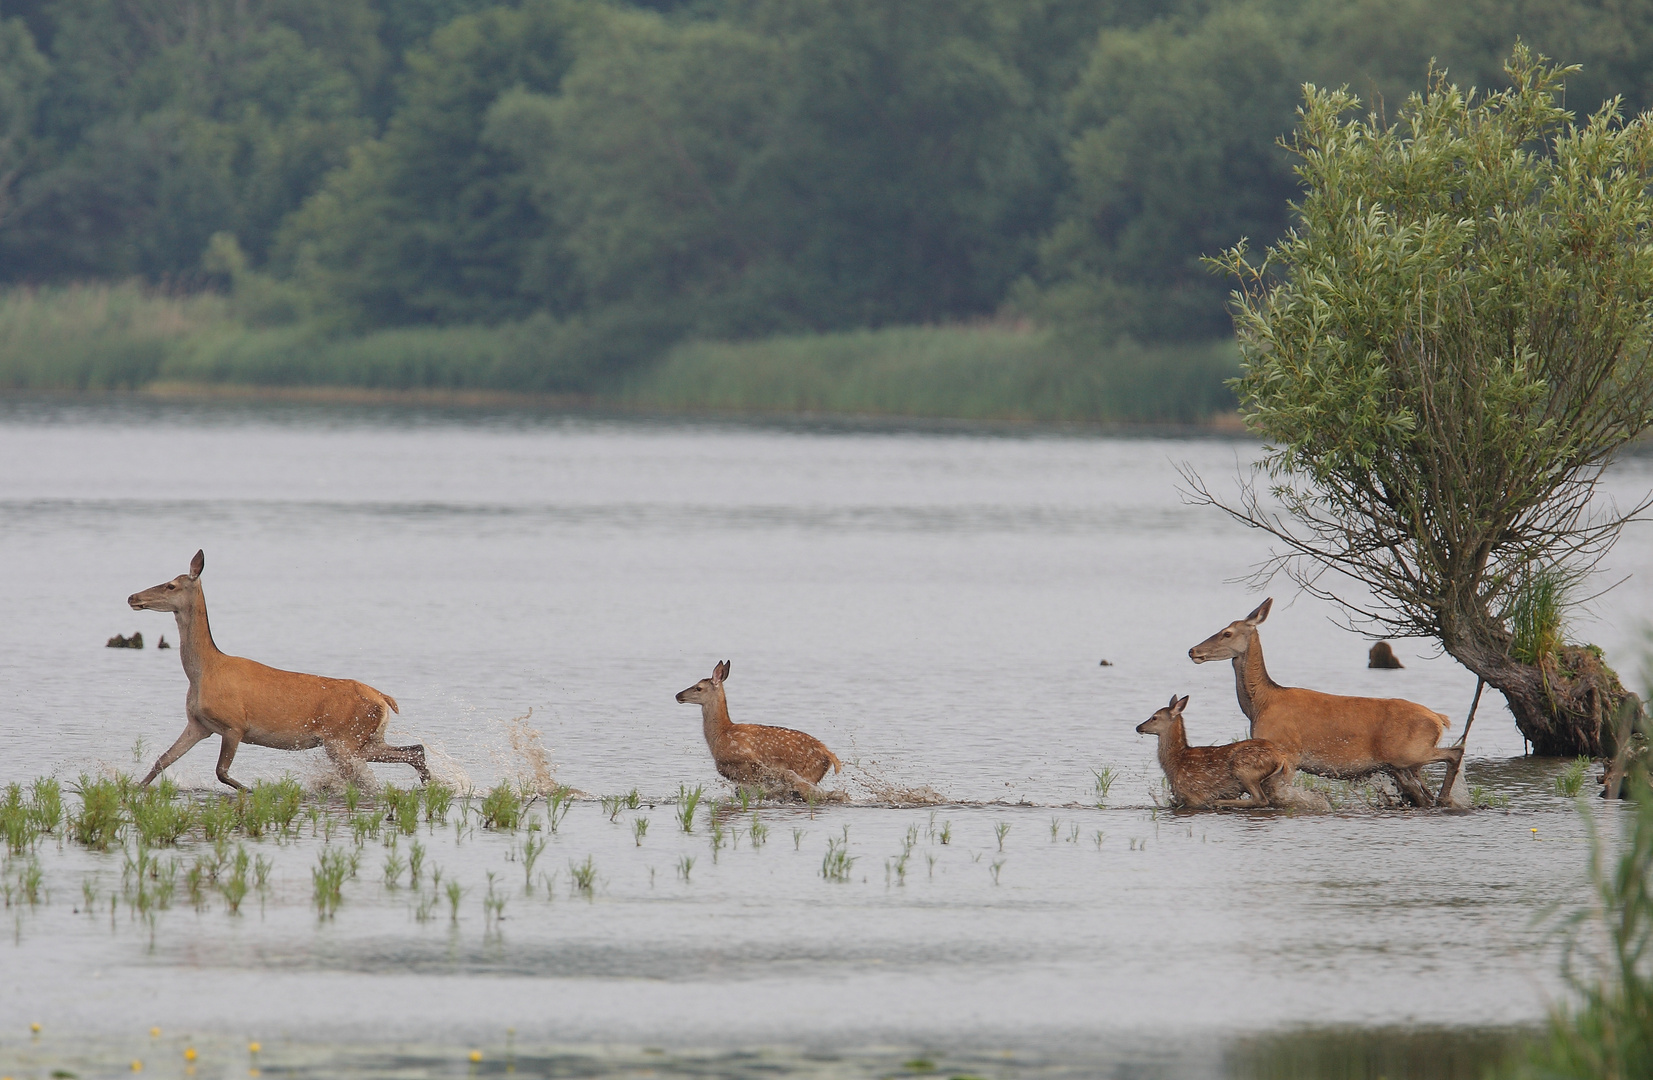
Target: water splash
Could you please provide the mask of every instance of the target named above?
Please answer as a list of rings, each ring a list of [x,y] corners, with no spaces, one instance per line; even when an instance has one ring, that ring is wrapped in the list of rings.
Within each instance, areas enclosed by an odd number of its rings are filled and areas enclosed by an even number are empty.
[[[546,795],[558,787],[550,751],[543,744],[541,732],[529,724],[533,711],[531,706],[526,714],[501,721],[509,747],[490,746],[490,753],[502,777],[514,779],[522,790]]]

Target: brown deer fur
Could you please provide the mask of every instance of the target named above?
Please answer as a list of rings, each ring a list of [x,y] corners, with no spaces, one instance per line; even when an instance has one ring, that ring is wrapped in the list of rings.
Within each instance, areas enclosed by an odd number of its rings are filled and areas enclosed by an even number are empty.
[[[244,790],[227,772],[241,742],[291,751],[322,746],[334,761],[402,762],[412,766],[424,781],[429,779],[423,746],[391,747],[383,741],[391,713],[399,710],[394,699],[361,682],[285,671],[221,652],[212,640],[204,595],[199,579],[204,566],[204,552],[196,552],[189,573],[128,597],[132,609],[173,612],[178,625],[180,658],[189,683],[186,701],[186,727],[172,747],[162,754],[142,782],[146,785],[198,742],[216,733],[222,741],[215,774],[222,783]]]
[[[732,781],[767,788],[780,785],[802,797],[811,798],[828,770],[841,771],[840,761],[822,742],[803,732],[781,727],[731,723],[723,684],[731,669],[727,660],[715,666],[711,676],[676,694],[676,701],[701,705],[704,735],[719,774]]]
[[[1290,756],[1268,740],[1253,739],[1217,746],[1189,746],[1182,717],[1189,698],[1172,696],[1168,705],[1136,728],[1138,733],[1158,735],[1158,760],[1171,786],[1175,805],[1192,809],[1223,807],[1247,808],[1289,804],[1285,794],[1294,770]]]
[[[1270,741],[1295,757],[1297,768],[1322,776],[1354,780],[1382,771],[1391,774],[1409,801],[1422,807],[1437,802],[1423,786],[1421,768],[1428,763],[1461,761],[1463,747],[1437,747],[1438,739],[1451,726],[1449,717],[1404,699],[1344,696],[1278,685],[1268,676],[1257,628],[1271,610],[1272,600],[1268,599],[1243,620],[1236,621],[1188,651],[1195,663],[1230,659],[1233,663],[1240,706],[1250,720],[1252,737]],[[1451,800],[1444,789],[1439,796],[1443,805]]]

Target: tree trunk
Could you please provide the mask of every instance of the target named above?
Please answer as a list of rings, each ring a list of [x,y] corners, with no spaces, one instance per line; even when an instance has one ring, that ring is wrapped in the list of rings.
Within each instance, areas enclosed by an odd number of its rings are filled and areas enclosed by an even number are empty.
[[[1627,737],[1642,730],[1644,714],[1637,696],[1628,692],[1594,646],[1565,646],[1536,665],[1515,661],[1504,652],[1478,643],[1448,646],[1449,653],[1504,694],[1517,725],[1537,756],[1614,758]]]

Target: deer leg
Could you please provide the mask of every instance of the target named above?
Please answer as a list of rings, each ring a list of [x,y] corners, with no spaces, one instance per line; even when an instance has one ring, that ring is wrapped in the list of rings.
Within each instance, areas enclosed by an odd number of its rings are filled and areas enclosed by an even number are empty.
[[[221,746],[216,769],[217,778],[223,783],[239,790],[247,790],[244,786],[229,776],[228,770],[238,748],[241,736],[233,731],[227,731],[221,734]]]
[[[1446,755],[1440,759],[1448,762],[1448,766],[1436,800],[1438,805],[1451,807],[1458,805],[1452,794],[1452,789],[1459,776],[1461,770],[1465,749],[1461,744],[1457,746],[1446,748],[1438,753]]]
[[[430,774],[426,764],[424,747],[420,745],[397,747],[381,744],[367,748],[363,755],[366,761],[385,763],[404,763],[413,767],[423,782],[429,783]]]
[[[1389,771],[1408,802],[1413,806],[1426,808],[1434,805],[1434,799],[1422,784],[1420,768],[1416,767],[1409,769],[1394,768]]]
[[[187,721],[185,729],[172,746],[159,757],[139,786],[147,786],[157,776],[196,744],[210,735],[211,731],[191,716]]]

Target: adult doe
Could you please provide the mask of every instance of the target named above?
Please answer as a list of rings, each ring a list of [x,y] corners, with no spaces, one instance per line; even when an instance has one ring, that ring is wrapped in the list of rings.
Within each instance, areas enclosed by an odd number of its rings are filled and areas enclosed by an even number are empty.
[[[1175,805],[1191,809],[1220,808],[1250,808],[1293,805],[1287,793],[1294,770],[1291,756],[1270,741],[1255,739],[1214,746],[1189,746],[1182,715],[1190,698],[1172,695],[1168,706],[1160,709],[1136,728],[1137,733],[1158,735],[1158,760],[1171,786]]]
[[[676,694],[676,701],[701,706],[704,735],[719,774],[738,784],[750,784],[763,788],[783,787],[806,799],[814,797],[827,770],[841,771],[840,761],[820,740],[797,730],[763,725],[735,724],[730,720],[724,686],[732,665],[726,660],[714,666],[712,675]]]
[[[1451,726],[1449,717],[1407,700],[1336,695],[1275,684],[1266,669],[1257,626],[1266,619],[1273,603],[1270,597],[1244,619],[1234,622],[1189,650],[1193,662],[1232,660],[1239,706],[1251,722],[1251,736],[1272,742],[1295,757],[1298,769],[1332,778],[1357,779],[1382,771],[1391,774],[1407,800],[1417,806],[1434,806],[1438,801],[1423,786],[1421,768],[1429,763],[1461,763],[1463,747],[1437,747],[1440,737]],[[1441,805],[1451,805],[1450,792],[1441,790],[1438,800]]]
[[[196,552],[188,573],[128,597],[131,608],[175,613],[178,630],[180,655],[189,684],[186,700],[186,728],[171,747],[160,756],[142,783],[146,785],[198,742],[215,733],[222,739],[215,775],[226,785],[245,790],[228,771],[241,742],[290,751],[322,747],[334,761],[402,762],[412,766],[423,780],[430,779],[423,746],[392,747],[383,742],[390,715],[399,709],[394,699],[363,683],[281,670],[219,651],[212,638],[200,576],[204,568],[204,551]]]

